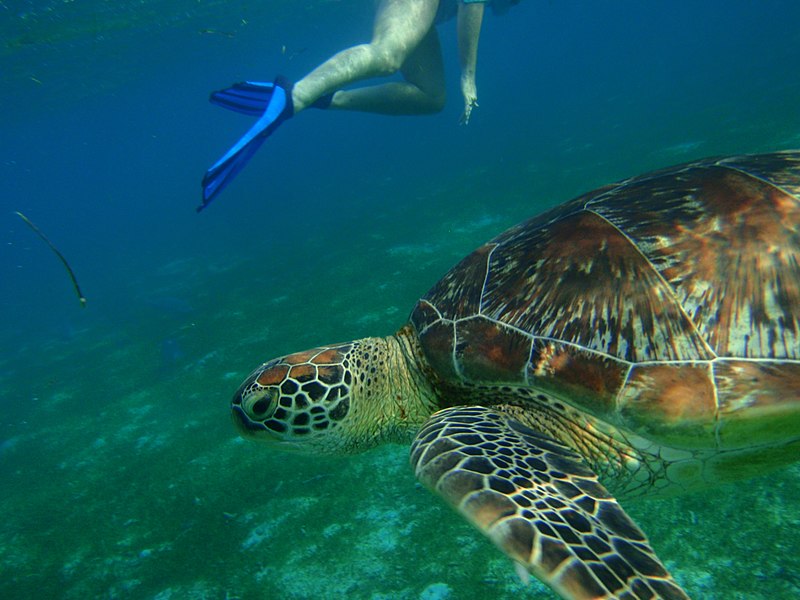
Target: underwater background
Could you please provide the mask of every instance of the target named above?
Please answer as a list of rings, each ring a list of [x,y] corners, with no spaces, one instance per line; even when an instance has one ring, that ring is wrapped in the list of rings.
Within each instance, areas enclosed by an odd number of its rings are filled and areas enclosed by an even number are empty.
[[[448,71],[449,105],[437,116],[409,118],[309,111],[283,126],[212,206],[198,216],[201,174],[249,127],[250,120],[208,104],[208,92],[245,79],[271,81],[278,72],[296,80],[339,49],[369,39],[373,0],[39,0],[0,0],[0,515],[0,598],[306,599],[490,599],[555,597],[536,581],[524,588],[506,557],[413,479],[405,446],[390,446],[352,457],[284,455],[236,437],[227,403],[243,378],[264,359],[320,344],[391,333],[403,324],[416,299],[467,252],[518,221],[602,184],[702,156],[800,148],[800,3],[790,0],[677,2],[524,0],[503,17],[487,16],[482,32],[478,79],[480,105],[468,127],[459,127],[458,64],[453,21],[439,27]],[[800,468],[793,467],[773,475],[677,498],[626,504],[678,581],[697,599],[786,599],[800,597]],[[63,266],[13,211],[25,213],[67,256],[89,301],[81,310]]]

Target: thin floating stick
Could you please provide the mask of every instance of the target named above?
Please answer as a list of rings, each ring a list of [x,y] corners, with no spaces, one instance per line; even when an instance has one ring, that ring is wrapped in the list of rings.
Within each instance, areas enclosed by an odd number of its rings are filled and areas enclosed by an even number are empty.
[[[82,293],[75,275],[67,260],[49,239],[45,236],[43,232],[23,214],[19,211],[15,211],[15,214],[19,216],[50,248],[59,258],[68,272],[77,295],[81,304],[81,307],[85,307],[87,300]]]

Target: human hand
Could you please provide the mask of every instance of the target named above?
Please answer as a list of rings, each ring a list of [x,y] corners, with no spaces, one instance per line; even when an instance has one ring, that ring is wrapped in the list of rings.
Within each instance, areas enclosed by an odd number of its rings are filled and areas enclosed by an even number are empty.
[[[477,103],[477,99],[474,98],[470,100],[465,99],[465,108],[463,113],[459,120],[459,124],[464,125],[468,125],[473,108],[479,107],[479,104]]]
[[[460,124],[465,125],[469,124],[470,117],[473,109],[478,107],[477,94],[474,78],[462,78],[461,85],[462,93],[464,100],[464,111],[459,121]]]

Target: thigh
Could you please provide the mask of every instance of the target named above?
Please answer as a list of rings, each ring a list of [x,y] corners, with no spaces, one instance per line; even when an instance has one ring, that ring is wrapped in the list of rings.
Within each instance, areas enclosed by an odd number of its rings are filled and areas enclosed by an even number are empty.
[[[405,80],[413,84],[429,95],[445,97],[445,71],[439,37],[435,27],[431,27],[426,35],[408,57],[401,68],[401,72]]]
[[[373,31],[372,45],[389,54],[402,57],[404,61],[415,49],[433,27],[434,20],[440,0],[381,0],[377,10]]]

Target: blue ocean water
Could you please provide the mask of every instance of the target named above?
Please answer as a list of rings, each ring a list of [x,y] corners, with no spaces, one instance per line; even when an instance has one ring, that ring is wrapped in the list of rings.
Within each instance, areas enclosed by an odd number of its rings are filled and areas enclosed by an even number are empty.
[[[320,344],[392,332],[403,324],[415,300],[466,252],[518,221],[604,183],[699,156],[800,148],[800,4],[792,0],[680,2],[562,2],[524,0],[504,17],[488,17],[480,44],[479,106],[469,127],[459,127],[460,102],[453,22],[440,28],[448,71],[449,105],[436,117],[402,118],[308,111],[280,129],[218,201],[198,216],[201,174],[249,126],[246,118],[209,105],[207,92],[243,79],[271,80],[277,72],[297,79],[337,50],[367,39],[372,21],[372,0],[239,2],[174,0],[0,2],[0,171],[5,188],[0,196],[0,510],[0,598],[491,598],[550,597],[536,584],[525,590],[505,558],[413,481],[404,447],[388,447],[352,458],[284,456],[238,439],[228,417],[229,397],[251,369],[266,358]],[[633,503],[628,509],[693,598],[794,598],[800,595],[800,471],[794,467],[776,475],[680,498]],[[89,303],[81,309],[61,264],[12,211],[21,211],[39,226],[70,260]]]

